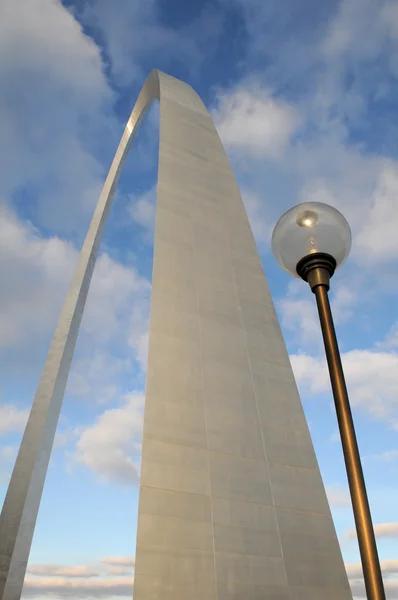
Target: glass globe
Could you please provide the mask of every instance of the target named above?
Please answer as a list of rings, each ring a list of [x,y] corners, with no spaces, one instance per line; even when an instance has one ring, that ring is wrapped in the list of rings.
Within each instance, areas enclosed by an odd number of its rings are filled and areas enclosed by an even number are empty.
[[[296,270],[297,263],[304,257],[310,254],[318,252],[326,253],[333,256],[336,261],[336,269],[342,265],[348,256],[351,246],[351,232],[348,223],[343,215],[336,209],[326,204],[318,202],[307,202],[295,206],[286,212],[279,220],[274,229],[272,237],[272,248],[275,258],[283,269],[295,277],[299,277]]]

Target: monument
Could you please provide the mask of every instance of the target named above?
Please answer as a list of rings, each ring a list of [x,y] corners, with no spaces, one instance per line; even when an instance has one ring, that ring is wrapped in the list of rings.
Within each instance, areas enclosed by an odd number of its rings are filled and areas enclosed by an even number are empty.
[[[153,278],[134,591],[134,600],[351,600],[352,597],[320,472],[273,303],[240,194],[221,142],[203,102],[187,84],[154,70],[144,84],[120,142],[88,231],[45,364],[8,489],[0,520],[0,600],[19,600],[51,450],[81,318],[103,230],[124,161],[140,121],[153,99],[160,98],[160,140]]]

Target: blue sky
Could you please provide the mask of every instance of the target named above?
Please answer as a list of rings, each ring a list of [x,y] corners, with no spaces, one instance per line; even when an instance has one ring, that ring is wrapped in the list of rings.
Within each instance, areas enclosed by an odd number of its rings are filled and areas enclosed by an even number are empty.
[[[234,169],[256,238],[294,368],[355,597],[364,598],[346,478],[313,298],[306,284],[290,279],[275,263],[269,248],[273,224],[286,209],[304,200],[326,201],[345,213],[353,232],[353,248],[345,267],[334,276],[331,297],[353,409],[389,600],[398,599],[398,168],[398,3],[384,0],[301,1],[225,0],[211,1],[139,0],[3,0],[0,23],[0,372],[0,496],[4,497],[23,429],[66,290],[99,193],[118,141],[141,86],[151,68],[159,68],[190,83],[209,107]],[[159,115],[156,104],[148,113],[127,160],[107,227],[86,307],[38,519],[24,591],[24,598],[131,598],[151,272]]]

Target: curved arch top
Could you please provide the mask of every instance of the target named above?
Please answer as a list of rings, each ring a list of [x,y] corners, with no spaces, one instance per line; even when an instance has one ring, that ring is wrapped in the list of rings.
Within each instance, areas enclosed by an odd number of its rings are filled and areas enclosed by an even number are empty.
[[[145,81],[125,128],[96,206],[58,322],[41,376],[7,492],[0,517],[0,600],[19,600],[21,593],[44,483],[64,394],[80,325],[103,231],[127,154],[142,119],[154,99],[160,99],[161,115],[166,105],[173,114],[173,105],[189,112],[200,113],[212,124],[205,106],[194,90],[185,83],[157,70],[153,70]],[[161,126],[160,147],[170,139],[170,134],[162,136],[163,122]]]
[[[63,306],[44,367],[7,492],[0,518],[0,600],[9,600],[20,597],[43,487],[65,389],[78,333],[98,250],[106,220],[110,210],[114,195],[126,157],[141,120],[154,99],[171,98],[196,110],[206,112],[204,105],[194,91],[186,84],[154,69],[150,74],[143,86],[125,128],[100,196],[79,257],[77,266]]]
[[[92,218],[45,363],[0,517],[0,600],[20,600],[21,593],[47,469],[75,345],[102,234],[127,153],[142,118],[154,98],[160,98],[159,163],[150,326],[134,600],[224,600],[240,598],[324,598],[332,587],[335,600],[351,600],[348,582],[309,432],[265,276],[240,194],[223,147],[207,109],[192,87],[155,69],[147,78],[127,123]]]

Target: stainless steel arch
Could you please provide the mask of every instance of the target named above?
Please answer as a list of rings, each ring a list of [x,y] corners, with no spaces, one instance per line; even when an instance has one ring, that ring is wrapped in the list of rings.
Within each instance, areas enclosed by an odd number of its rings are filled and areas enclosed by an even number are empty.
[[[143,116],[154,99],[159,98],[161,93],[167,94],[170,77],[155,70],[150,74],[141,91],[126,126],[104,185],[79,257],[78,263],[63,306],[42,373],[10,482],[0,517],[0,599],[5,600],[14,600],[20,597],[47,469],[77,337],[103,231],[126,156]],[[177,86],[186,87],[178,82]],[[198,98],[197,105],[202,106]]]
[[[142,117],[154,98],[160,98],[160,138],[153,282],[134,600],[235,600],[243,598],[348,600],[351,596],[322,481],[284,343],[256,247],[238,189],[222,145],[204,103],[187,84],[154,70],[143,86],[122,137],[89,228],[44,367],[0,517],[0,600],[19,600],[44,483],[69,370],[99,245],[123,163]]]

